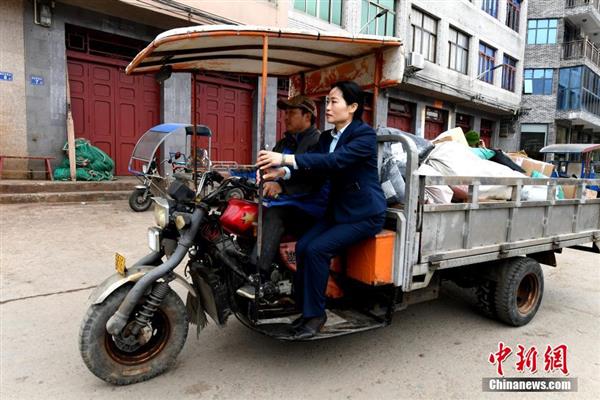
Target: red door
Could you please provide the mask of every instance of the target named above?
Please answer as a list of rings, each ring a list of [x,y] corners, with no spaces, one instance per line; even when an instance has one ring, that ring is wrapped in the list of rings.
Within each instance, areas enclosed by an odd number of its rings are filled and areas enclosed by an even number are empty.
[[[158,85],[152,76],[127,76],[124,72],[125,62],[97,56],[79,55],[75,53],[68,58],[68,68],[75,136],[85,138],[109,155],[115,163],[115,175],[128,175],[128,163],[135,144],[139,138],[146,130],[160,122],[159,112],[160,108],[160,91]]]
[[[425,139],[431,140],[438,136],[441,133],[445,131],[446,118],[445,117],[445,112],[444,110],[428,107],[426,107],[426,113],[424,135]]]
[[[212,130],[211,159],[215,161],[234,161],[240,164],[250,164],[252,159],[252,95],[255,85],[199,75],[197,79],[196,98],[197,104],[196,117],[199,124],[207,125]],[[208,148],[208,139],[201,138],[198,143],[199,147]]]
[[[472,129],[472,117],[468,115],[464,114],[457,113],[456,116],[456,121],[455,125],[456,127],[460,127],[463,131],[464,134]]]
[[[480,137],[484,142],[486,147],[490,149],[494,123],[494,121],[483,119],[481,121],[480,133]]]
[[[414,133],[413,126],[413,113],[414,107],[410,104],[405,102],[395,101],[390,101],[388,105],[388,113],[387,126],[391,128],[395,128],[409,133]]]
[[[283,136],[286,130],[285,121],[285,110],[281,109],[278,106],[277,110],[276,131],[276,141],[279,141]],[[278,100],[286,100],[288,97],[287,92],[283,91],[278,91]]]

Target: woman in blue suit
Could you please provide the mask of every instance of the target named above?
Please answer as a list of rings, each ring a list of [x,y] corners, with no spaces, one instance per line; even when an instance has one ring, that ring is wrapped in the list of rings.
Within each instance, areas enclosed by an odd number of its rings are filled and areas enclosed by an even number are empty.
[[[316,335],[326,322],[325,295],[331,259],[355,243],[375,235],[382,229],[385,217],[386,202],[378,179],[376,134],[372,127],[361,121],[364,105],[362,90],[355,82],[343,81],[334,84],[327,98],[326,119],[336,128],[322,133],[319,142],[319,152],[294,155],[287,155],[266,151],[260,151],[257,164],[265,173],[262,179],[285,179],[294,174],[312,174],[319,178],[327,175],[330,185],[329,200],[326,216],[302,237],[297,243],[296,252],[298,271],[296,289],[302,297],[302,317],[293,323],[295,339],[306,339]]]

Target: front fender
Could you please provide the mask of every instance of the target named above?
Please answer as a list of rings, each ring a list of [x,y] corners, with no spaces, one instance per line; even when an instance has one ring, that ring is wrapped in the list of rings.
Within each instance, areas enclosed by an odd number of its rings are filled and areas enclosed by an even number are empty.
[[[154,266],[142,265],[128,269],[125,276],[116,273],[110,276],[99,285],[95,289],[89,296],[89,302],[93,305],[103,303],[108,296],[120,287],[129,282],[135,283],[150,271],[157,267]],[[188,282],[185,278],[173,272],[175,279],[173,279],[185,288],[196,298],[198,298],[197,292]]]

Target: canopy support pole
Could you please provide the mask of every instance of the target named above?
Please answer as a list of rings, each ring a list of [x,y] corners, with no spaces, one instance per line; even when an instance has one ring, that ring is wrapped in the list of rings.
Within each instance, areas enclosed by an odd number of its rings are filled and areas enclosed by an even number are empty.
[[[197,72],[194,70],[192,73],[192,122],[193,126],[192,145],[192,156],[193,162],[192,164],[193,168],[192,177],[196,191],[198,190],[197,183],[197,83],[196,76]]]
[[[263,38],[263,50],[262,69],[261,82],[260,115],[259,113],[260,123],[259,151],[265,149],[266,111],[266,98],[268,69],[268,36],[264,35]],[[261,179],[259,186],[259,211],[257,231],[257,256],[259,260],[262,253],[263,209],[263,180]],[[259,273],[258,268],[258,262],[257,265],[257,273]],[[261,178],[262,176],[262,172],[260,172]]]
[[[261,281],[259,266],[259,261],[262,255],[263,214],[263,190],[264,182],[262,178],[264,172],[258,171],[261,177],[258,189],[259,204],[258,207],[257,242],[257,250],[256,275],[257,279],[254,283],[255,289],[254,307],[253,319],[258,320],[258,300]],[[263,34],[263,49],[262,68],[261,81],[260,114],[259,112],[260,124],[259,151],[265,149],[266,111],[266,98],[268,71],[268,36]]]
[[[373,91],[372,110],[373,110],[372,125],[374,129],[377,129],[378,123],[377,107],[380,87],[379,89],[382,74],[383,60],[383,54],[381,50],[378,50],[375,55],[375,66],[373,87]]]

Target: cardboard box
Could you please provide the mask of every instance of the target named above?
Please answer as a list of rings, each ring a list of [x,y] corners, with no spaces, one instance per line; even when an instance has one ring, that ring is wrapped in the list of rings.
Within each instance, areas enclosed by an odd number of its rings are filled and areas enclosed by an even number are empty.
[[[548,177],[550,177],[554,169],[554,165],[552,164],[525,157],[520,153],[507,153],[508,156],[518,165],[526,171],[527,175],[531,176],[532,172],[536,171]]]
[[[589,189],[585,189],[585,198],[588,199],[596,199],[597,197],[598,192],[594,190]]]
[[[573,199],[575,198],[577,186],[575,185],[563,185],[562,187],[565,199]]]
[[[564,185],[562,186],[565,198],[566,199],[577,199],[576,195],[577,187],[576,185]],[[590,189],[584,188],[584,190],[583,197],[587,199],[596,199],[597,193],[596,191]]]
[[[458,127],[443,132],[435,138],[431,143],[435,144],[448,141],[453,141],[458,142],[468,147],[469,147],[463,132],[462,128]]]

